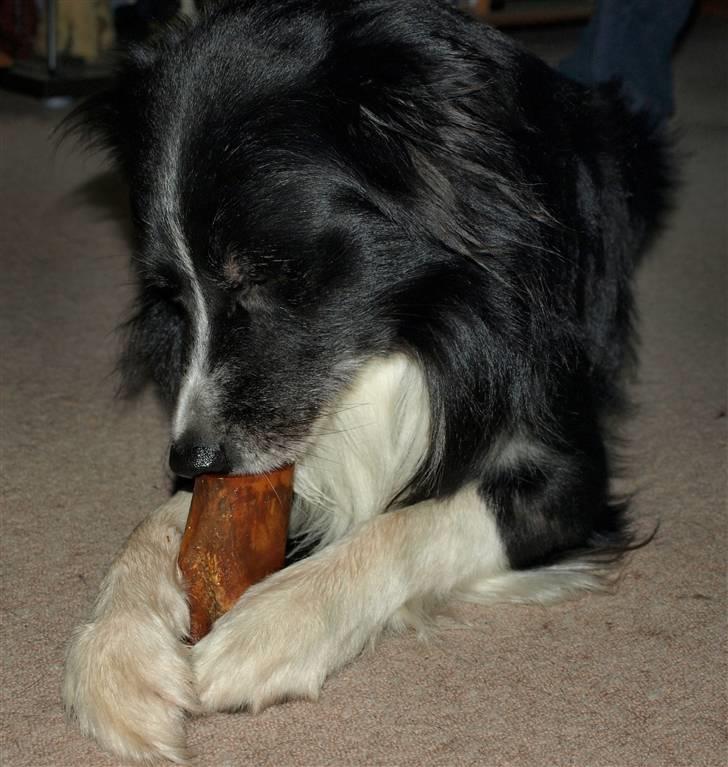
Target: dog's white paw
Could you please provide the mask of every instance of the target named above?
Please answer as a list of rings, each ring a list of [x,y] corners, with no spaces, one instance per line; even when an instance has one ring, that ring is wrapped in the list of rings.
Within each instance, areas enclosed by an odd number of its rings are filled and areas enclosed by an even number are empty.
[[[256,713],[272,703],[298,698],[316,699],[327,675],[352,658],[360,649],[357,630],[342,640],[336,598],[330,589],[322,591],[309,563],[303,562],[275,575],[249,590],[232,610],[216,622],[212,631],[192,649],[192,658],[200,704],[204,711],[221,711],[245,708]]]
[[[163,758],[182,764],[188,761],[184,729],[185,712],[198,711],[188,648],[181,640],[189,629],[189,612],[176,562],[182,528],[189,504],[189,495],[179,493],[137,527],[112,565],[102,584],[91,621],[80,626],[74,634],[67,653],[63,693],[67,713],[78,720],[82,732],[95,738],[105,749],[126,760],[151,761]]]
[[[100,745],[119,757],[129,760],[148,761],[164,758],[183,765],[190,759],[185,746],[184,720],[186,711],[192,712],[197,710],[188,655],[190,649],[182,644],[159,618],[151,612],[140,609],[137,614],[126,613],[122,616],[104,618],[78,628],[69,648],[63,690],[64,701],[68,713],[77,718],[83,733],[95,737]]]

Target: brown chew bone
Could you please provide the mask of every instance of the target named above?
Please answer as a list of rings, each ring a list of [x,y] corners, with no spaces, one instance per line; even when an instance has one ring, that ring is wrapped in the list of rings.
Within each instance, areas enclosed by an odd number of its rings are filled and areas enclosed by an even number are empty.
[[[190,641],[195,643],[209,632],[215,620],[230,609],[247,588],[283,566],[289,516],[292,497],[293,465],[266,474],[234,476],[208,474],[196,477],[191,505],[179,552],[178,563],[186,583],[190,610]]]

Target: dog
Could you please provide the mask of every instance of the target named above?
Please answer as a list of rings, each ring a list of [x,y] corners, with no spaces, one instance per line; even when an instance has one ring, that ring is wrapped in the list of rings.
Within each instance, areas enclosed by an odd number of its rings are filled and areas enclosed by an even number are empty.
[[[422,627],[443,600],[546,602],[601,588],[611,563],[633,543],[625,502],[612,496],[611,423],[625,403],[623,376],[634,355],[632,274],[665,209],[670,167],[666,142],[644,116],[627,111],[614,84],[591,90],[568,80],[503,35],[435,0],[243,0],[217,3],[194,23],[169,27],[149,44],[132,48],[113,87],[82,105],[66,123],[109,151],[128,181],[136,240],[132,263],[139,290],[120,367],[128,393],[153,382],[171,414],[170,469],[187,479],[202,473],[258,473],[296,462],[291,538],[307,554],[250,589],[197,645],[185,645],[189,617],[176,557],[191,497],[182,490],[138,525],[104,580],[90,619],[76,630],[68,651],[63,692],[66,708],[103,747],[124,759],[186,761],[185,714],[261,708],[287,698],[317,698],[328,675],[350,661],[385,628]]]

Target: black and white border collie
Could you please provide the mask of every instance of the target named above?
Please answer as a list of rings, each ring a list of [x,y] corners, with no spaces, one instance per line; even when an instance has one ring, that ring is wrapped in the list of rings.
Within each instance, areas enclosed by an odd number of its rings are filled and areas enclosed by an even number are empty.
[[[114,88],[85,104],[69,122],[110,150],[129,184],[136,237],[133,265],[140,291],[121,365],[129,391],[153,381],[172,415],[170,463],[176,474],[264,472],[295,461],[295,499],[291,535],[308,554],[250,590],[196,647],[185,644],[189,616],[175,558],[190,498],[182,491],[141,523],[111,567],[90,618],[74,635],[67,658],[63,698],[84,730],[121,758],[186,760],[184,714],[264,707],[282,699],[317,697],[327,676],[351,660],[386,626],[422,625],[432,604],[453,597],[479,601],[548,601],[600,587],[605,562],[630,545],[623,505],[611,498],[606,423],[624,402],[619,377],[631,355],[632,273],[665,205],[666,150],[645,119],[624,109],[614,86],[590,91],[569,81],[501,35],[434,0],[241,0],[218,3],[194,24],[170,28],[151,44],[131,51]]]

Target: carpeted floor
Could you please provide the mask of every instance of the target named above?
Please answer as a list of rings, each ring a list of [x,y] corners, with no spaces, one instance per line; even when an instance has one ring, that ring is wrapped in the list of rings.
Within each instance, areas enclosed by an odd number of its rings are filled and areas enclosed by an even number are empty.
[[[677,59],[678,103],[684,182],[671,223],[639,277],[639,303],[642,315],[642,366],[633,388],[640,412],[626,430],[631,440],[629,486],[640,488],[635,508],[645,530],[660,518],[658,539],[630,559],[616,596],[586,598],[553,608],[456,608],[470,626],[445,625],[439,641],[424,645],[409,635],[391,638],[328,681],[319,703],[288,703],[256,715],[216,716],[191,722],[189,733],[202,767],[256,766],[439,765],[621,767],[715,767],[726,764],[725,654],[726,390],[726,242],[728,156],[727,25],[705,17],[694,27]],[[73,626],[84,616],[108,562],[135,524],[167,494],[165,426],[151,398],[126,407],[113,402],[114,329],[129,295],[123,210],[116,187],[97,161],[64,150],[54,155],[47,136],[58,117],[30,101],[0,93],[0,247],[2,546],[0,761],[4,767],[100,767],[116,764],[64,722],[59,693],[64,645]],[[526,42],[552,60],[574,43],[574,30],[528,32]]]

